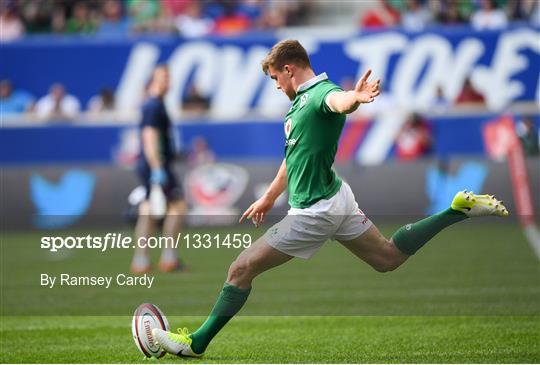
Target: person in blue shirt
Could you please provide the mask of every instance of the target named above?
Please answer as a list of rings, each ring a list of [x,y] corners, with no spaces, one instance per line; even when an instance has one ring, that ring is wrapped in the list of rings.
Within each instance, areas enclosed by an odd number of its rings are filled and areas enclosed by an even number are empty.
[[[2,80],[0,83],[0,108],[3,116],[11,116],[18,115],[24,113],[29,110],[34,100],[30,93],[20,90],[15,90],[14,92],[11,82],[8,80]]]
[[[161,194],[166,205],[166,214],[164,218],[162,232],[164,237],[172,237],[175,241],[181,229],[182,217],[186,210],[182,189],[172,170],[174,153],[171,129],[172,125],[164,104],[164,98],[169,89],[169,72],[166,66],[160,65],[154,71],[148,89],[148,97],[142,107],[142,118],[140,123],[141,149],[137,169],[140,177],[146,189],[146,199],[139,205],[139,215],[135,230],[138,242],[142,242],[146,239],[153,236],[161,219],[152,211],[155,200],[154,194]],[[177,270],[182,267],[176,248],[170,247],[163,247],[159,266],[160,270],[166,272]],[[132,272],[140,274],[151,270],[151,266],[147,248],[137,245],[131,266]]]

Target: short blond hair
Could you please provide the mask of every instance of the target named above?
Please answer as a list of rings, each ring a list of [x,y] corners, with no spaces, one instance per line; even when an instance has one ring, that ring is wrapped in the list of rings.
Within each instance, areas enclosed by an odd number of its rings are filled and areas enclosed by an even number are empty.
[[[304,47],[296,40],[283,40],[273,46],[271,50],[261,63],[263,72],[267,75],[269,67],[280,70],[285,64],[292,64],[304,68],[311,68],[309,57]]]

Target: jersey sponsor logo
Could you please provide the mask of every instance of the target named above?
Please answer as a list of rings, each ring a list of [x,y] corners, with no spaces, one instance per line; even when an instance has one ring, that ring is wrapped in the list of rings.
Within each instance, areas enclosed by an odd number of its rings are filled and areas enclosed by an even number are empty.
[[[310,94],[306,93],[302,95],[300,100],[300,104],[299,108],[301,108],[307,103],[309,96],[309,95]]]
[[[290,118],[288,118],[285,123],[284,128],[285,134],[287,139],[289,137],[292,127],[292,119]]]

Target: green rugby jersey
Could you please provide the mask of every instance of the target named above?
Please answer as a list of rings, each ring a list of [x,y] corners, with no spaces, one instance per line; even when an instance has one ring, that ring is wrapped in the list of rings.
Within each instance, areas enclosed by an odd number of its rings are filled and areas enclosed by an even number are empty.
[[[333,171],[332,166],[338,146],[338,141],[346,119],[345,115],[332,112],[326,104],[325,99],[329,92],[342,90],[339,86],[329,81],[325,73],[323,73],[301,85],[291,107],[286,115],[284,127],[286,139],[285,154],[290,206],[294,208],[307,208],[322,199],[329,199],[341,188],[341,180]]]

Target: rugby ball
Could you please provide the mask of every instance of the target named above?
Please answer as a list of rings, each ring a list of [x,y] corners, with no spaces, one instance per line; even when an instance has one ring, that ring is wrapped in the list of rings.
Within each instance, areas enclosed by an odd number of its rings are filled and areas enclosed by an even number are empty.
[[[132,321],[132,330],[133,338],[137,347],[146,357],[151,358],[151,357],[158,358],[164,356],[166,352],[162,349],[160,345],[156,343],[152,335],[152,329],[157,328],[168,331],[169,329],[169,324],[165,316],[157,306],[149,303],[142,303],[135,311]]]

